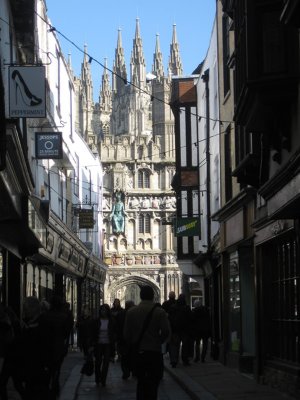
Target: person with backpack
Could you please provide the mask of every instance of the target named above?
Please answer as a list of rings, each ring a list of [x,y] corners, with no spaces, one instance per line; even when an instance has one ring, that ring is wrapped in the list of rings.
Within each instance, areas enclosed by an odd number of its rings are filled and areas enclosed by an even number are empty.
[[[154,292],[152,286],[141,286],[140,293],[141,301],[139,305],[133,307],[128,310],[125,318],[124,331],[124,338],[128,345],[136,349],[136,366],[134,372],[137,379],[136,400],[157,400],[159,383],[163,375],[163,357],[161,349],[162,345],[170,335],[170,327],[167,315],[163,308],[154,302]]]

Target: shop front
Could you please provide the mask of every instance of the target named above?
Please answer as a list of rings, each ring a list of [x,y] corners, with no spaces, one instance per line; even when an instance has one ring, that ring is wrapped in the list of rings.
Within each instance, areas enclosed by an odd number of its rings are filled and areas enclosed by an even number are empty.
[[[218,275],[222,282],[221,286],[222,288],[222,317],[223,315],[221,330],[222,337],[220,343],[220,360],[226,365],[238,369],[243,372],[253,373],[254,369],[255,349],[255,295],[254,262],[253,253],[254,255],[253,231],[251,226],[254,219],[254,198],[252,190],[245,190],[229,203],[213,217],[220,222],[222,235],[221,247],[222,259],[220,268],[222,272]]]

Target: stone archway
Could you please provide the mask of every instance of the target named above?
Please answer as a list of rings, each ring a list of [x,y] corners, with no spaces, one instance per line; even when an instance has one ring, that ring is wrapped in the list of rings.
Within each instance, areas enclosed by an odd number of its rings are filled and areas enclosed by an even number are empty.
[[[133,300],[135,304],[139,304],[140,300],[139,294],[141,286],[148,285],[152,287],[154,291],[154,302],[161,302],[161,290],[158,284],[155,280],[148,276],[144,275],[138,275],[132,274],[127,276],[122,276],[110,282],[106,288],[105,293],[105,302],[111,305],[115,298],[119,298],[123,307],[124,307],[126,300]]]

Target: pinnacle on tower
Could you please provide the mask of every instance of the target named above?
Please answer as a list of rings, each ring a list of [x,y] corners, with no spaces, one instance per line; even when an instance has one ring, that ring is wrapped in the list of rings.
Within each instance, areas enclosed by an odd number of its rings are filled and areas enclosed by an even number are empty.
[[[131,55],[131,81],[136,85],[140,86],[145,83],[146,69],[145,61],[143,52],[142,41],[140,34],[139,17],[136,20],[136,26],[135,37],[133,41],[133,49]]]
[[[182,75],[183,73],[182,64],[179,51],[179,45],[177,39],[176,23],[175,25],[174,23],[173,27],[172,44],[171,42],[170,49],[169,65],[168,69],[169,75]]]
[[[90,58],[88,55],[87,50],[87,46],[85,43],[84,48],[84,57],[81,69],[81,81],[84,82],[85,92],[85,96],[87,101],[93,102],[93,88],[91,71],[90,66]]]
[[[102,77],[102,81],[100,93],[100,98],[99,100],[100,106],[103,111],[109,111],[111,108],[111,101],[112,93],[109,80],[109,76],[107,64],[107,58],[105,58],[104,61],[104,68]]]
[[[113,68],[113,79],[112,83],[113,91],[119,93],[123,88],[127,81],[127,76],[126,67],[125,63],[124,50],[122,46],[122,42],[121,29],[118,29],[118,32],[117,47],[115,51],[115,58]]]
[[[156,42],[155,51],[153,59],[153,64],[152,71],[154,75],[156,75],[157,78],[160,78],[164,76],[164,72],[162,54],[160,49],[160,45],[159,34],[156,34]]]

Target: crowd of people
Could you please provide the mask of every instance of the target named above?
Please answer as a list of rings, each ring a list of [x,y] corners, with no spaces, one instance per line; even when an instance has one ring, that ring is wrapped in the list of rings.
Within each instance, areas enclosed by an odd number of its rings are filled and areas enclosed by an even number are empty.
[[[94,372],[96,384],[105,386],[110,362],[119,361],[123,380],[133,376],[137,379],[137,400],[156,399],[159,383],[163,375],[164,360],[163,354],[168,352],[171,365],[174,369],[181,359],[183,365],[189,365],[192,360],[196,362],[200,361],[205,362],[208,343],[211,332],[210,314],[208,308],[202,305],[200,301],[196,301],[193,310],[186,302],[185,295],[180,294],[176,300],[174,291],[169,293],[169,299],[162,304],[154,303],[154,290],[149,286],[142,286],[140,293],[141,301],[137,306],[131,301],[125,301],[125,308],[122,307],[119,299],[115,299],[111,308],[105,303],[100,308],[99,317],[94,321],[88,310],[84,309],[82,316],[77,323],[78,339],[78,345],[83,352],[86,360],[94,356]]]
[[[73,329],[77,331],[77,346],[83,352],[84,362],[82,372],[90,375],[94,374],[96,384],[105,386],[110,363],[119,361],[123,380],[133,376],[137,382],[137,400],[156,400],[160,380],[163,376],[164,362],[164,353],[168,353],[171,366],[175,368],[180,361],[184,365],[190,365],[191,360],[205,362],[209,337],[211,336],[209,310],[199,301],[195,302],[193,309],[186,303],[185,295],[180,294],[176,300],[174,291],[169,293],[169,299],[162,304],[154,302],[154,292],[151,286],[142,286],[140,292],[141,302],[136,306],[132,301],[126,301],[123,309],[119,299],[115,299],[111,307],[107,304],[101,304],[98,316],[93,316],[88,306],[84,306],[75,324],[70,307],[59,296],[53,296],[49,303],[45,301],[40,302],[36,297],[26,297],[23,306],[23,318],[20,322],[10,308],[0,305],[0,358],[2,365],[0,376],[0,400],[7,400],[7,382],[11,378],[16,389],[23,400],[56,400],[59,396],[59,382],[61,366],[70,346]]]
[[[19,320],[9,307],[0,306],[0,330],[1,352],[0,356],[2,365],[0,376],[0,400],[8,400],[7,387],[8,380],[12,379],[14,386],[22,400],[53,400],[58,398],[60,389],[59,382],[61,365],[68,351],[70,336],[75,322],[69,306],[58,296],[53,296],[49,303],[45,301],[40,302],[35,296],[24,298],[22,320]]]

